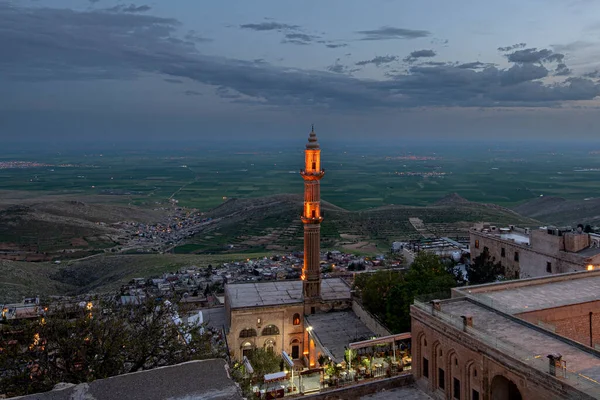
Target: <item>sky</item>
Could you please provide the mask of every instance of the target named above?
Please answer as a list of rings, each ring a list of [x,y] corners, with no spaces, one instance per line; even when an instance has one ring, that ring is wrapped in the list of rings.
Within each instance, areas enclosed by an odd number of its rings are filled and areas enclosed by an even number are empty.
[[[319,136],[332,140],[376,141],[380,143],[410,140],[522,140],[597,140],[600,121],[600,0],[421,0],[417,1],[367,0],[153,0],[118,1],[108,0],[0,0],[0,140],[25,144],[54,142],[251,141],[288,139],[307,134],[313,122]]]

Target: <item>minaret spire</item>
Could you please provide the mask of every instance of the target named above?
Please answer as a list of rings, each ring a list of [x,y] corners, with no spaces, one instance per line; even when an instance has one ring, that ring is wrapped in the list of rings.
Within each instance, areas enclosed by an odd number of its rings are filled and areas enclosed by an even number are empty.
[[[305,307],[305,313],[314,313],[321,300],[320,247],[320,225],[323,219],[321,215],[320,204],[320,181],[324,175],[324,171],[321,167],[320,162],[320,147],[314,129],[314,124],[312,124],[305,152],[305,168],[300,173],[304,180],[304,207],[303,214],[301,218],[304,226],[304,264],[302,272],[303,288],[303,292]]]

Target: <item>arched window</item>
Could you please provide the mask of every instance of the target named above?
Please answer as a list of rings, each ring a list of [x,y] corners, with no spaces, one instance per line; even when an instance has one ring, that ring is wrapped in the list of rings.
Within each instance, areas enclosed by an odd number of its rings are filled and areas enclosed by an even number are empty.
[[[274,352],[275,345],[275,341],[273,339],[269,339],[265,341],[265,345],[263,346],[268,350],[266,351]]]
[[[293,316],[293,325],[300,325],[301,320],[300,319],[300,315],[299,313],[295,313]]]
[[[263,336],[270,335],[278,335],[279,333],[279,329],[274,325],[267,325],[264,329],[263,327],[262,334]]]
[[[239,337],[242,338],[254,337],[257,336],[257,331],[251,328],[246,328],[248,329],[243,329],[240,333]]]

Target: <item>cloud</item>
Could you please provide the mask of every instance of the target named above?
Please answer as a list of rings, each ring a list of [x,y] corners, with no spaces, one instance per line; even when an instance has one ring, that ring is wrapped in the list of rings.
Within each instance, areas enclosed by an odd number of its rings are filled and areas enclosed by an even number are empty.
[[[199,92],[192,90],[187,90],[183,93],[187,96],[203,96],[203,94]]]
[[[288,43],[300,45],[306,45],[310,44],[319,37],[303,33],[293,32],[295,33],[289,33],[285,34],[284,38],[281,43]]]
[[[502,73],[500,77],[500,81],[503,86],[511,85],[515,85],[519,83],[531,81],[543,78],[548,75],[548,71],[544,66],[527,63],[528,64],[518,64],[514,65],[510,68]]]
[[[106,10],[112,12],[135,13],[140,13],[149,11],[151,8],[150,6],[146,5],[137,6],[133,4],[128,5],[130,6],[122,5],[118,5],[108,9]]]
[[[192,43],[203,43],[210,42],[213,40],[212,39],[201,36],[194,30],[190,30],[185,36],[186,40]]]
[[[551,46],[555,51],[563,53],[566,52],[573,52],[581,50],[592,47],[597,46],[597,44],[591,42],[583,41],[575,41],[570,43],[562,44],[556,44]]]
[[[413,62],[420,58],[429,58],[434,57],[436,56],[436,52],[432,50],[424,49],[422,50],[417,50],[412,52],[405,58],[404,59],[405,62]]]
[[[492,63],[484,63],[477,61],[475,62],[471,62],[459,64],[455,67],[465,69],[478,69],[490,67],[491,67],[496,65]]]
[[[365,60],[357,62],[356,63],[355,65],[362,66],[370,64],[373,64],[378,67],[381,65],[390,63],[398,60],[398,56],[392,56],[386,55],[388,56],[378,56],[374,58],[369,60]]]
[[[301,27],[300,26],[281,23],[275,22],[262,22],[260,23],[253,23],[240,25],[240,28],[244,29],[248,29],[258,31],[274,31],[295,30]]]
[[[507,52],[516,49],[518,49],[526,47],[526,43],[519,43],[504,47],[498,47],[497,50],[503,52]]]
[[[564,55],[560,53],[555,53],[551,50],[547,49],[527,48],[529,49],[518,50],[508,54],[506,54],[507,59],[512,62],[519,63],[533,63],[546,61],[547,62],[554,62],[552,61],[560,62],[564,59]]]
[[[349,46],[345,43],[328,43],[324,45],[329,48],[337,48]]]
[[[182,84],[183,82],[182,80],[169,78],[166,78],[163,80],[169,83],[178,84]]]
[[[591,78],[596,79],[600,78],[600,70],[596,70],[591,72],[585,73],[584,72],[583,77]]]
[[[590,79],[570,77],[563,81],[546,84],[538,78],[544,73],[541,67],[518,61],[518,68],[500,69],[495,66],[476,68],[461,68],[456,64],[436,65],[413,65],[409,70],[391,74],[387,80],[359,79],[349,74],[275,66],[265,63],[204,55],[181,36],[181,26],[177,20],[136,13],[121,13],[44,8],[24,8],[0,1],[0,31],[4,33],[0,45],[0,54],[11,54],[0,58],[0,82],[66,81],[132,80],[143,74],[158,74],[173,80],[190,80],[216,88],[215,93],[222,98],[245,104],[258,104],[277,107],[338,109],[350,111],[381,108],[396,109],[415,107],[540,107],[553,106],[569,100],[588,100],[600,95],[600,86]]]
[[[416,30],[401,28],[386,26],[384,26],[377,29],[371,30],[365,30],[355,32],[364,36],[359,40],[379,40],[402,39],[415,39],[429,36],[431,33],[425,30]]]
[[[572,74],[572,70],[567,67],[566,64],[562,63],[561,63],[559,64],[558,64],[554,72],[554,75],[557,76],[568,76]]]

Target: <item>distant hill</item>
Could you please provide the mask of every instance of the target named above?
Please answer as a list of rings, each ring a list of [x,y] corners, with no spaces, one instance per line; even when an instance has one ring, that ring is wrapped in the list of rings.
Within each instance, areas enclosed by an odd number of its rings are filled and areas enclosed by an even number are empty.
[[[64,255],[71,258],[82,257],[115,244],[123,233],[122,229],[111,224],[129,221],[146,222],[158,219],[164,214],[159,211],[147,210],[137,207],[108,204],[90,204],[77,201],[64,201],[47,201],[36,203],[31,202],[21,205],[6,203],[0,206],[0,252],[3,258],[11,258],[17,260],[41,261],[48,260]]]
[[[559,197],[545,196],[533,199],[512,208],[516,212],[522,215],[539,220],[546,224],[563,225],[570,225],[575,226],[580,223],[583,224],[600,225],[600,198],[594,198],[587,200],[569,200]]]
[[[457,195],[449,195],[431,207],[419,207],[391,205],[360,211],[349,211],[324,201],[322,206],[324,219],[322,226],[322,247],[377,253],[387,252],[392,241],[399,240],[416,239],[422,237],[409,222],[409,217],[421,218],[430,234],[442,236],[466,237],[468,229],[473,222],[486,221],[502,224],[515,224],[525,226],[538,226],[539,222],[530,218],[520,216],[515,211],[494,205],[469,202]],[[183,253],[198,253],[231,251],[235,252],[260,249],[278,251],[301,249],[303,237],[300,215],[302,209],[303,199],[301,195],[277,195],[258,198],[231,199],[206,214],[217,221],[189,240],[187,244],[177,247],[175,251]]]

